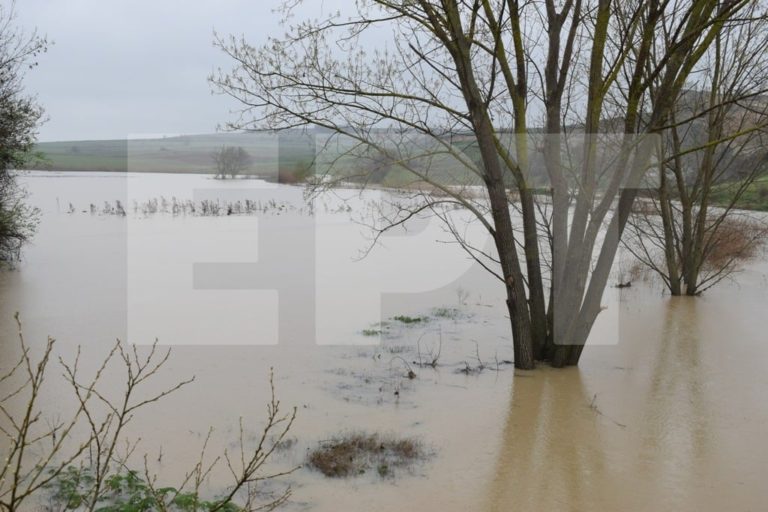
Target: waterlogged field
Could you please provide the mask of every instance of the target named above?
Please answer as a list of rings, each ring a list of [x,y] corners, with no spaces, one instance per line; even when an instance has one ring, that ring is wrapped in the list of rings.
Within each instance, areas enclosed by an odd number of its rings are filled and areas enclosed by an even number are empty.
[[[137,344],[142,355],[155,338],[174,349],[165,369],[151,382],[159,391],[194,375],[195,381],[135,416],[126,435],[139,443],[129,462],[143,471],[144,457],[163,484],[177,485],[196,463],[210,428],[209,454],[236,450],[242,417],[245,438],[257,437],[265,418],[271,367],[282,408],[297,407],[296,423],[270,465],[276,470],[303,467],[264,489],[276,493],[289,483],[294,491],[285,510],[432,510],[437,511],[508,510],[761,510],[768,499],[762,475],[768,455],[763,433],[768,429],[766,316],[768,264],[756,260],[733,280],[699,298],[668,298],[650,281],[606,292],[602,317],[579,368],[515,374],[502,290],[495,279],[468,259],[434,220],[419,219],[406,230],[392,231],[363,259],[371,241],[365,211],[397,198],[386,193],[340,190],[306,205],[302,188],[248,180],[215,181],[203,175],[32,173],[22,178],[43,214],[39,232],[18,269],[0,274],[0,365],[14,360],[19,351],[13,313],[20,312],[28,345],[39,352],[49,334],[57,338],[56,355],[71,361],[81,345],[81,371],[93,373],[117,337]],[[312,452],[345,434],[363,447],[405,438],[415,445],[387,445],[386,456],[345,475],[328,476],[307,464]],[[55,419],[74,406],[71,391],[60,383],[58,369],[51,372],[42,398],[46,414]],[[204,483],[208,493],[217,494],[227,482],[226,464],[219,464]],[[106,374],[103,386],[119,391],[122,374]],[[406,452],[419,455],[400,465],[394,456]],[[481,232],[469,232],[480,245],[488,242]]]

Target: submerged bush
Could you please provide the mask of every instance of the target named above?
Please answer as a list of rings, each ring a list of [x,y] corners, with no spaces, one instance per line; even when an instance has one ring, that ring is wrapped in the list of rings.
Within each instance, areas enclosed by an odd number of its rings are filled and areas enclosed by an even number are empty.
[[[755,218],[747,217],[728,217],[721,221],[720,224],[711,229],[705,242],[703,267],[708,270],[718,271],[748,261],[756,256],[768,236],[768,225]]]
[[[425,317],[413,317],[405,315],[399,315],[394,317],[393,316],[393,320],[398,321],[405,324],[410,324],[423,322],[427,320]]]
[[[328,477],[337,478],[344,478],[363,474],[375,469],[380,476],[389,476],[393,474],[395,469],[407,467],[413,463],[425,458],[426,454],[420,442],[410,438],[399,438],[377,434],[351,433],[322,442],[320,446],[311,452],[308,457],[308,465]]]

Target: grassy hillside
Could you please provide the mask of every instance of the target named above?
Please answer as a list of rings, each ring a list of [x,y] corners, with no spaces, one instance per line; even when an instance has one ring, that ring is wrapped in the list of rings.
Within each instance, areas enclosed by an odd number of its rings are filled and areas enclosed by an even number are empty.
[[[768,211],[768,174],[766,174],[756,180],[747,187],[737,204],[738,208],[751,210]],[[740,185],[736,182],[733,183],[725,183],[714,188],[711,198],[713,204],[721,206],[727,206],[733,195],[733,191]]]
[[[391,161],[378,166],[375,157],[354,152],[356,144],[350,141],[336,141],[327,146],[322,134],[304,134],[300,132],[285,132],[279,135],[259,133],[192,135],[151,139],[45,142],[37,144],[36,151],[41,155],[41,159],[29,165],[30,168],[60,171],[197,173],[211,174],[215,172],[212,154],[223,146],[240,146],[252,156],[252,164],[243,174],[272,177],[279,171],[281,181],[291,182],[306,176],[306,168],[317,158],[317,172],[322,173],[331,166],[336,177],[346,176],[352,181],[365,181],[396,187],[407,186],[414,181],[413,175]],[[431,163],[433,167],[429,172],[433,179],[442,183],[465,183],[472,177],[449,157],[435,157]],[[473,147],[463,147],[464,152],[472,153]]]
[[[34,167],[60,171],[126,171],[127,147],[126,141],[112,140],[106,141],[85,141],[51,142],[38,143],[35,149],[41,156],[42,160],[33,162]]]
[[[266,134],[225,134],[193,135],[152,139],[49,142],[39,143],[36,148],[43,158],[31,167],[60,171],[143,172],[187,173],[215,173],[212,153],[225,145],[242,147],[253,157],[251,166],[243,174],[274,177],[276,170],[289,175],[302,174],[298,169],[308,166],[315,158],[315,149],[309,136],[296,133],[289,133],[278,136]],[[366,181],[396,187],[406,187],[415,180],[413,175],[396,164],[390,163],[377,164],[375,157],[348,154],[349,148],[343,143],[332,149],[320,143],[319,173],[325,165],[334,165],[334,174],[348,176],[351,181]],[[448,157],[435,157],[431,163],[430,175],[433,180],[448,184],[480,184],[477,178]],[[768,174],[748,187],[738,204],[738,208],[768,211]],[[712,205],[727,205],[737,182],[719,184],[711,195]],[[471,159],[480,159],[471,141],[460,140],[454,143]]]
[[[279,144],[276,136],[261,134],[214,134],[210,135],[195,135],[149,139],[85,141],[43,142],[35,146],[42,159],[34,163],[32,167],[58,171],[147,172],[188,173],[215,173],[212,153],[224,146],[242,146],[254,159],[246,173],[255,175],[274,173],[278,160],[284,165],[293,165],[310,160],[313,152],[307,144],[307,139],[296,136],[281,137]]]

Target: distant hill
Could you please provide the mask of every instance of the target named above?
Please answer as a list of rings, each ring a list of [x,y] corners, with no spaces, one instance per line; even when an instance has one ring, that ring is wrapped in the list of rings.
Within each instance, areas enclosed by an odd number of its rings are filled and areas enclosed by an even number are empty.
[[[215,172],[212,153],[225,145],[243,147],[252,157],[252,165],[242,174],[269,178],[275,176],[275,170],[279,169],[280,176],[295,173],[297,168],[310,165],[315,155],[315,148],[310,135],[298,132],[279,134],[252,133],[188,135],[150,139],[45,142],[36,144],[36,151],[42,156],[30,168],[58,171],[192,173],[211,174]],[[350,181],[362,181],[396,187],[408,187],[414,180],[411,174],[387,162],[381,167],[375,158],[361,158],[348,157],[346,166]],[[738,204],[741,208],[768,211],[768,176],[751,185]],[[451,161],[446,161],[431,172],[433,179],[446,184],[472,183],[475,178]],[[711,202],[720,205],[727,204],[730,188],[739,185],[740,179],[737,171],[731,179],[715,188]],[[478,158],[471,136],[457,133],[452,140],[471,156]],[[745,160],[765,155],[766,148],[759,143],[744,153]],[[745,161],[746,166],[755,163]],[[361,174],[369,176],[362,180]]]
[[[126,140],[95,140],[46,142],[38,143],[35,149],[41,158],[29,164],[28,168],[56,171],[187,173],[215,174],[213,153],[224,146],[242,147],[251,157],[252,163],[241,175],[257,176],[288,183],[302,180],[308,175],[317,155],[322,153],[321,172],[332,167],[335,175],[347,177],[351,181],[373,182],[395,187],[406,186],[415,180],[412,176],[391,162],[380,165],[376,158],[366,154],[356,155],[352,150],[356,145],[353,140],[335,141],[326,147],[326,133],[321,130],[301,131],[297,130],[278,133],[235,133],[192,135]],[[445,161],[431,173],[441,182],[467,181],[467,170],[460,167],[457,172],[455,162]],[[458,136],[454,142],[471,146],[471,138]],[[472,151],[471,147],[463,148]]]
[[[298,134],[276,135],[260,133],[229,133],[222,134],[187,135],[149,139],[65,141],[37,143],[35,150],[41,157],[29,166],[38,169],[61,171],[194,173],[215,173],[212,154],[223,146],[241,146],[253,157],[252,165],[243,173],[254,175],[274,173],[278,160],[285,166],[295,166],[299,163],[311,162],[314,151],[307,137]]]

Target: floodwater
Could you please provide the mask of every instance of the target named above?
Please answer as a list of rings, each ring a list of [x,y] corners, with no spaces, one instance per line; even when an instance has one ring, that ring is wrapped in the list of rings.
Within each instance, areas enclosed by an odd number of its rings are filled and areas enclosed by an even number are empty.
[[[391,432],[421,440],[431,456],[389,479],[371,475],[335,481],[305,467],[281,481],[294,489],[287,510],[570,511],[680,511],[765,510],[768,497],[763,474],[768,465],[768,401],[764,398],[768,383],[768,264],[758,262],[701,298],[670,298],[650,282],[605,294],[606,309],[579,368],[516,373],[507,362],[513,356],[500,286],[457,247],[436,242],[448,239],[438,225],[421,220],[410,231],[391,234],[363,260],[357,257],[368,247],[370,231],[351,219],[344,205],[357,212],[387,196],[342,191],[315,204],[313,217],[301,208],[302,189],[245,180],[222,182],[199,176],[35,174],[23,178],[43,215],[38,234],[17,270],[0,274],[0,365],[5,366],[18,352],[12,315],[19,310],[28,342],[38,348],[49,334],[57,338],[57,354],[70,361],[81,344],[84,371],[94,370],[117,336],[142,345],[155,339],[174,348],[171,359],[152,385],[158,391],[194,374],[196,381],[137,415],[128,434],[148,457],[162,484],[175,485],[196,462],[207,431],[214,428],[209,454],[235,449],[240,417],[251,435],[260,429],[268,396],[267,374],[272,367],[282,407],[298,407],[292,446],[276,455],[275,469],[303,463],[307,450],[342,431]],[[204,217],[142,212],[141,204],[154,197],[276,200],[262,214]],[[42,398],[46,414],[63,415],[72,398],[53,373]],[[105,200],[124,204],[128,217],[99,214]],[[414,362],[441,347],[438,368],[418,368]],[[119,390],[120,374],[114,372],[103,381],[108,393]],[[407,325],[390,319],[397,315],[422,316],[427,320]],[[208,483],[215,490],[226,484],[223,468]],[[382,337],[362,335],[363,329],[384,330]],[[418,377],[407,379],[407,363]]]

